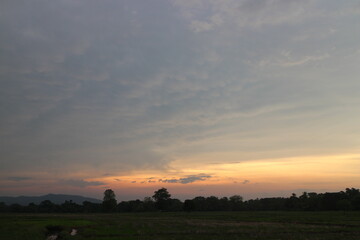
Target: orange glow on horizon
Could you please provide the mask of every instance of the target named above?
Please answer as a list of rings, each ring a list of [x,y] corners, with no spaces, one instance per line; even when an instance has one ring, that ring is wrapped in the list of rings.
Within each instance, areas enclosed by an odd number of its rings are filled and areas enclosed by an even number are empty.
[[[105,183],[115,189],[127,189],[127,191],[134,189],[140,190],[153,189],[164,187],[173,189],[177,192],[192,192],[185,189],[207,189],[205,193],[212,194],[207,191],[222,192],[227,193],[239,191],[244,192],[269,191],[278,191],[290,189],[328,189],[329,185],[333,189],[342,189],[346,187],[358,187],[353,184],[360,182],[360,174],[357,170],[360,166],[360,155],[339,155],[335,156],[314,156],[278,159],[273,159],[257,160],[245,162],[237,162],[221,164],[211,162],[207,164],[186,167],[182,167],[177,161],[170,165],[170,169],[167,173],[161,172],[133,172],[132,174],[117,176],[111,176],[100,178],[86,179],[90,181],[100,181]],[[200,179],[185,183],[181,183],[181,180],[189,177],[198,175]],[[205,178],[200,178],[206,175],[210,176]]]
[[[294,191],[314,191],[318,192],[343,190],[347,187],[360,188],[360,174],[358,170],[360,168],[360,155],[355,154],[351,155],[321,156],[314,156],[274,159],[255,160],[243,162],[227,161],[227,163],[217,163],[209,157],[207,164],[202,157],[200,165],[194,158],[192,162],[188,159],[184,159],[190,164],[181,164],[180,159],[171,163],[166,170],[133,171],[126,174],[92,178],[93,173],[81,173],[85,176],[82,181],[66,184],[44,173],[36,178],[32,178],[19,184],[15,181],[8,180],[4,182],[3,190],[10,192],[21,192],[24,196],[26,193],[39,194],[56,193],[81,194],[101,197],[104,189],[109,188],[114,189],[121,199],[131,199],[135,196],[151,196],[155,190],[165,186],[173,196],[187,196],[191,197],[200,196],[229,196],[237,194],[250,198],[254,196],[276,196]]]

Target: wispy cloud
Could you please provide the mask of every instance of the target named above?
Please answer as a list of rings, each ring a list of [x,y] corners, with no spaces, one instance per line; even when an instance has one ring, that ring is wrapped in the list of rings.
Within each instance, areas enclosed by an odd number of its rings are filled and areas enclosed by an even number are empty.
[[[12,181],[17,181],[15,182],[22,181],[32,180],[34,178],[28,177],[23,177],[15,176],[11,176],[13,177],[8,177],[5,179]]]
[[[245,180],[241,183],[243,184],[247,184],[251,182],[249,180]]]
[[[326,53],[319,55],[310,55],[300,56],[296,57],[292,56],[291,52],[285,51],[283,51],[280,56],[276,57],[272,56],[272,58],[266,59],[261,60],[259,63],[260,67],[273,65],[276,66],[289,67],[293,67],[300,66],[306,64],[314,64],[317,62],[319,62],[331,57],[330,54]]]
[[[185,184],[192,183],[198,181],[204,181],[212,177],[211,175],[204,175],[200,174],[198,175],[191,175],[183,178],[173,179],[159,179],[159,182],[170,183],[178,183]]]
[[[316,15],[318,11],[313,1],[309,0],[299,2],[278,0],[276,1],[263,1],[243,0],[241,1],[233,0],[213,1],[199,0],[201,1],[196,1],[192,4],[184,3],[184,1],[174,1],[174,4],[180,8],[184,17],[190,22],[190,29],[197,33],[212,30],[217,26],[221,26],[223,30],[225,25],[230,25],[242,28],[257,28],[265,26],[275,26],[285,24],[297,24],[303,21],[307,21]]]
[[[103,182],[99,181],[88,181],[80,179],[64,179],[59,181],[59,184],[67,185],[75,187],[83,187],[94,186],[98,186],[107,185]]]

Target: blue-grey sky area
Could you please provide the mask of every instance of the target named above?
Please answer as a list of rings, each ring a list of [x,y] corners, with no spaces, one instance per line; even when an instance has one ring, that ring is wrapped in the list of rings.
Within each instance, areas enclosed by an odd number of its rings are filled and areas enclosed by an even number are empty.
[[[281,161],[281,159],[321,156],[351,156],[359,162],[360,131],[360,2],[356,0],[213,0],[122,0],[118,1],[72,0],[45,1],[41,0],[1,0],[0,8],[0,195],[40,194],[57,191],[95,195],[106,187],[121,188],[122,176],[127,176],[128,182],[139,182],[138,176],[156,177],[157,183],[190,186],[223,179],[228,176],[226,172],[217,172],[213,165],[220,164]],[[244,171],[237,181],[251,185],[261,173],[264,181],[265,172],[248,176]],[[332,184],[321,186],[307,189],[334,189]],[[325,162],[318,166],[319,173],[328,166]],[[116,186],[109,182],[111,177],[118,179]]]

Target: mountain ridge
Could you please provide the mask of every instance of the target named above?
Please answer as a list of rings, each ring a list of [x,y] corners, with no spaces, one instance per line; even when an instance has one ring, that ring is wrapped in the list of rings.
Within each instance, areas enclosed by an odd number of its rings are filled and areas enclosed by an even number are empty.
[[[38,196],[20,196],[14,197],[4,196],[0,196],[0,202],[2,202],[8,205],[11,204],[27,205],[31,203],[38,204],[39,204],[43,201],[48,200],[56,204],[61,204],[65,202],[66,201],[71,201],[78,204],[82,204],[84,201],[88,201],[94,203],[101,203],[102,201],[98,199],[94,198],[86,197],[79,195],[57,194],[49,193],[49,194]]]

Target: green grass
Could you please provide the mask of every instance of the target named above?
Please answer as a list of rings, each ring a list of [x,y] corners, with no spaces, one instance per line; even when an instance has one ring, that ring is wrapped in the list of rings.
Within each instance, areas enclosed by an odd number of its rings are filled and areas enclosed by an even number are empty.
[[[347,239],[360,239],[360,212],[196,212],[192,213],[136,213],[126,214],[122,213],[116,214],[0,214],[0,240],[7,240],[28,240],[46,239],[46,226],[59,226],[63,229],[61,233],[62,239],[80,239],[111,240],[120,239],[137,240],[154,239],[158,240],[167,239],[181,240],[200,239],[215,239],[242,239],[291,240],[314,239],[318,240]],[[70,236],[70,231],[74,228],[78,230],[78,235]]]

